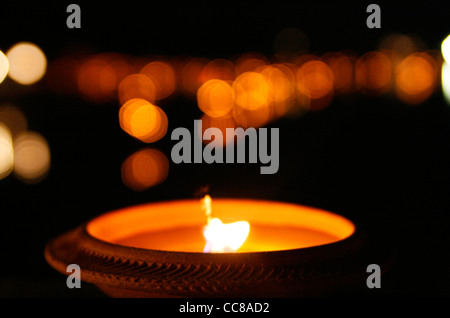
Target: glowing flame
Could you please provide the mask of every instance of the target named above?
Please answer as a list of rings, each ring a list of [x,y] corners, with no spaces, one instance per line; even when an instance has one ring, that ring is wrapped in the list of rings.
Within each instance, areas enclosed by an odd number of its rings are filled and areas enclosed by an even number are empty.
[[[234,252],[238,250],[246,240],[250,230],[250,224],[246,221],[241,221],[225,224],[218,218],[212,218],[212,198],[207,194],[202,200],[202,207],[207,217],[208,223],[203,230],[203,234],[206,240],[204,251],[205,253],[214,252],[212,253]]]

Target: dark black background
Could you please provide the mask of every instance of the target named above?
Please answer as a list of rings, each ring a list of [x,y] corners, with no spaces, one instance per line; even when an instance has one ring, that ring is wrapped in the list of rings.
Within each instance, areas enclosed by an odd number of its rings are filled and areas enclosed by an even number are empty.
[[[52,155],[50,175],[39,184],[27,185],[11,176],[0,181],[1,254],[0,259],[0,297],[40,297],[103,296],[86,283],[81,290],[67,290],[64,276],[54,271],[44,260],[43,251],[48,240],[104,212],[133,204],[179,198],[192,198],[201,186],[210,185],[212,197],[249,197],[294,202],[326,209],[342,214],[382,236],[397,252],[397,261],[383,280],[381,290],[367,292],[367,296],[450,296],[449,218],[450,196],[450,111],[439,88],[425,103],[412,107],[386,96],[372,97],[357,94],[348,99],[335,99],[327,109],[292,120],[285,119],[272,123],[271,127],[280,127],[280,171],[274,175],[259,175],[259,165],[170,165],[169,177],[163,184],[142,192],[134,192],[121,183],[120,168],[122,161],[133,152],[146,146],[122,132],[117,121],[118,103],[94,105],[78,98],[58,96],[48,90],[44,79],[31,87],[21,87],[7,79],[0,87],[0,101],[18,105],[27,117],[30,129],[40,132],[48,139]],[[366,24],[368,2],[281,1],[245,2],[155,2],[151,1],[99,2],[78,1],[82,12],[82,29],[67,29],[66,23],[68,3],[18,2],[0,7],[0,49],[4,52],[17,41],[30,41],[40,45],[50,61],[67,54],[74,54],[78,51],[96,53],[110,51],[142,56],[152,54],[201,56],[211,58],[229,58],[235,54],[256,51],[269,56],[273,55],[273,39],[284,27],[299,27],[309,36],[313,53],[351,49],[360,54],[375,49],[383,34],[395,32],[419,35],[429,49],[439,49],[441,42],[450,31],[450,12],[444,1],[411,2],[397,5],[381,2],[382,29],[367,29]],[[200,114],[194,102],[179,96],[161,102],[169,117],[169,131],[181,125],[190,128]],[[168,135],[154,145],[169,156],[173,144]]]

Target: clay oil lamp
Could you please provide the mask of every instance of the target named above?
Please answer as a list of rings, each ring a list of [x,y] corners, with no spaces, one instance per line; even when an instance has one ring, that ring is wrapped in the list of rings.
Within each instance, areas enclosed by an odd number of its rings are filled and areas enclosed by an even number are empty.
[[[382,253],[371,245],[363,231],[347,218],[327,211],[295,204],[260,200],[217,198],[206,197],[201,200],[189,199],[152,203],[128,207],[101,215],[58,237],[46,244],[45,257],[49,264],[60,272],[69,275],[66,271],[68,264],[78,264],[81,269],[81,279],[96,286],[111,297],[295,297],[328,295],[354,284],[365,284],[367,265],[374,262],[382,263],[385,259]]]

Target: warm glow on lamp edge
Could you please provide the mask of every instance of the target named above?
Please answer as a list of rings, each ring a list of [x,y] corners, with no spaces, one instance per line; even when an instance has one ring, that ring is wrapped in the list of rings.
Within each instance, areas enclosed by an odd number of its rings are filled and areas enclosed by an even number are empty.
[[[256,232],[251,231],[252,235],[264,233],[264,227],[268,226],[274,229],[274,233],[278,233],[280,229],[289,228],[296,233],[303,228],[325,234],[330,237],[329,244],[347,238],[355,232],[355,225],[345,217],[327,211],[291,203],[249,199],[214,198],[213,202],[214,216],[218,217],[225,223],[230,223],[245,219]],[[164,231],[176,234],[177,229],[187,228],[196,229],[198,249],[185,252],[201,253],[205,242],[201,232],[206,222],[206,216],[200,207],[198,199],[181,199],[168,201],[149,203],[128,207],[101,215],[87,223],[86,228],[87,232],[97,239],[115,244],[119,241],[126,242],[126,238],[139,233],[154,233]],[[249,244],[244,244],[242,251],[236,251],[239,253],[268,251],[260,244],[254,245],[254,237]],[[287,248],[273,246],[269,251],[279,251]],[[184,252],[178,243],[178,247],[169,251]],[[294,248],[303,248],[303,243],[300,247],[290,244],[288,249]],[[150,249],[159,249],[157,242]],[[161,250],[168,251],[163,247]]]

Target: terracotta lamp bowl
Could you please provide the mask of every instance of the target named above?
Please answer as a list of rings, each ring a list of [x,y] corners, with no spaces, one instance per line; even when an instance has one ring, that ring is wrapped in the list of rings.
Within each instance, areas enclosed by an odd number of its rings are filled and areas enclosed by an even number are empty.
[[[214,199],[212,204],[213,214],[225,223],[242,220],[250,222],[250,234],[242,247],[235,253],[202,253],[205,242],[202,232],[206,219],[198,200],[180,200],[134,206],[104,214],[49,242],[44,250],[47,262],[60,272],[69,275],[66,271],[68,264],[78,264],[81,269],[81,279],[95,285],[112,297],[293,297],[327,295],[346,288],[353,284],[365,284],[367,266],[372,263],[382,264],[384,256],[370,244],[362,231],[346,218],[329,212],[299,205],[267,201],[232,199]]]

